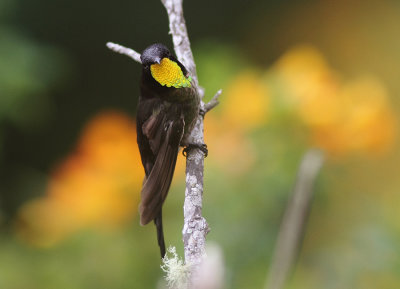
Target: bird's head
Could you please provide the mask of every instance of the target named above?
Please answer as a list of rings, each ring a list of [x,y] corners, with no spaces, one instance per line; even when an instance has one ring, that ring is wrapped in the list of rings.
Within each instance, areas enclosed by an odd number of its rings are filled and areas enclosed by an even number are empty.
[[[169,58],[172,56],[170,52],[166,46],[160,43],[156,43],[151,45],[144,50],[141,55],[141,61],[144,67],[145,66],[149,67],[153,64],[160,64],[161,60],[164,58]]]
[[[179,88],[191,86],[191,77],[187,75],[187,72],[183,65],[174,57],[165,45],[158,43],[151,45],[144,50],[141,55],[141,61],[144,69],[150,72],[152,77],[156,82],[162,86]]]

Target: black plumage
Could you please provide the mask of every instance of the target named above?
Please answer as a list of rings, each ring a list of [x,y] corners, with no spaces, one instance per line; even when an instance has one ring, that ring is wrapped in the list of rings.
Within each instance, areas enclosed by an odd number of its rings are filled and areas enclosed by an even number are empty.
[[[187,144],[187,138],[193,127],[198,114],[200,101],[193,83],[189,86],[180,88],[163,86],[152,76],[151,65],[158,64],[165,58],[177,63],[184,76],[190,80],[187,70],[170,52],[163,44],[153,44],[144,50],[141,55],[142,67],[142,77],[140,85],[140,93],[137,114],[137,140],[145,173],[145,177],[141,193],[141,203],[139,208],[141,225],[145,225],[153,220],[156,226],[159,246],[162,258],[165,254],[165,247],[162,222],[162,206],[166,198],[171,183],[180,146]]]

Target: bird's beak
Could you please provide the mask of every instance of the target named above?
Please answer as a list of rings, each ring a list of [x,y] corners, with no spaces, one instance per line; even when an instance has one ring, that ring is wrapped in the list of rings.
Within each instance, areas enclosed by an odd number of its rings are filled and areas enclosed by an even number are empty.
[[[155,61],[155,63],[160,64],[161,62],[161,58],[156,58]]]

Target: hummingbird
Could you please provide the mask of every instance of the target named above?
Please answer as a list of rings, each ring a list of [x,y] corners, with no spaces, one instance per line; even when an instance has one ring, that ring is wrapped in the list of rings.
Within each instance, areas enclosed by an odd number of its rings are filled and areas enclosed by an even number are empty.
[[[188,138],[194,126],[200,110],[200,99],[196,85],[184,65],[173,56],[166,46],[160,43],[149,45],[141,54],[142,70],[140,85],[140,93],[136,116],[137,130],[137,141],[145,174],[141,194],[141,202],[139,207],[140,219],[140,224],[145,225],[154,220],[157,231],[158,243],[162,259],[166,254],[162,218],[162,207],[168,193],[173,176],[180,147],[190,148],[192,146],[202,149],[205,154],[206,146],[191,145]]]

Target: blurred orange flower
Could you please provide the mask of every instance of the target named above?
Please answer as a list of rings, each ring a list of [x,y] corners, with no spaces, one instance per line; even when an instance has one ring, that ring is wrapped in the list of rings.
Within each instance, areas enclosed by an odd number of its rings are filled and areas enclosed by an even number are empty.
[[[238,127],[232,127],[225,119],[220,116],[215,116],[211,113],[206,116],[204,125],[205,129],[205,141],[210,152],[209,159],[228,172],[240,174],[249,169],[255,160],[255,151],[251,141],[244,132],[238,129]]]
[[[49,181],[45,197],[26,203],[19,211],[16,228],[19,235],[32,244],[44,246],[53,244],[73,233],[83,228],[93,227],[108,228],[117,226],[128,222],[136,212],[139,200],[139,194],[144,174],[140,161],[140,156],[137,146],[135,124],[129,117],[117,112],[105,112],[92,119],[85,128],[79,141],[76,152],[71,154],[54,172]]]
[[[223,95],[223,100],[220,106],[220,114],[215,113],[207,114],[205,121],[205,140],[211,152],[210,157],[212,160],[226,170],[232,173],[241,173],[249,169],[255,160],[255,151],[250,139],[246,134],[252,130],[261,127],[266,123],[269,116],[269,104],[270,97],[268,89],[263,80],[261,74],[251,70],[245,70],[232,79]]]
[[[327,125],[313,126],[314,142],[318,145],[334,153],[344,153],[348,151],[355,151],[370,154],[377,154],[387,152],[392,146],[395,140],[397,125],[397,121],[388,101],[387,93],[381,83],[375,79],[371,78],[364,78],[352,82],[346,85],[343,85],[337,97],[341,108],[336,117],[335,121]]]
[[[347,83],[343,83],[329,66],[321,53],[311,46],[298,46],[289,51],[278,60],[273,69],[280,80],[281,85],[286,88],[287,102],[294,110],[302,122],[310,129],[311,143],[334,155],[342,155],[352,152],[358,152],[370,154],[376,154],[387,152],[393,145],[397,130],[397,122],[393,111],[390,106],[387,93],[382,83],[372,77],[366,77]]]
[[[266,86],[265,86],[259,73],[248,70],[242,72],[231,81],[229,86],[224,95],[223,108],[221,118],[226,124],[236,129],[246,130],[261,126],[266,122],[269,110],[269,93]]]
[[[312,46],[306,45],[301,45],[293,48],[280,57],[272,68],[273,73],[281,79],[281,86],[286,90],[283,95],[289,103],[297,105],[309,100],[309,98],[316,100],[317,97],[324,96],[328,97],[330,95],[335,92],[339,85],[336,73],[333,72],[329,67],[322,53],[320,52]]]

